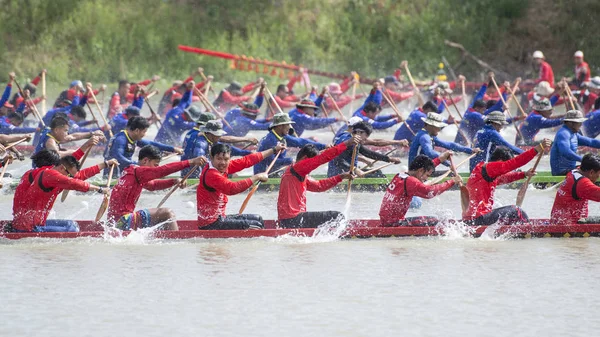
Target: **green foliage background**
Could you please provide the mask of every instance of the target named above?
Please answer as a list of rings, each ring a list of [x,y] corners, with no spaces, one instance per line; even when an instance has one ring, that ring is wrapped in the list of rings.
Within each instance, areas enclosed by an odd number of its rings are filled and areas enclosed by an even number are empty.
[[[19,74],[31,76],[48,67],[50,81],[67,82],[75,78],[93,81],[113,82],[121,78],[141,79],[155,73],[167,78],[183,78],[199,65],[222,80],[256,78],[255,74],[230,70],[227,61],[177,51],[177,45],[182,44],[279,61],[283,60],[321,70],[344,73],[354,70],[369,77],[382,76],[392,72],[403,58],[408,60],[414,73],[426,77],[431,75],[444,55],[458,71],[476,77],[483,70],[469,60],[460,64],[461,56],[458,51],[443,45],[444,38],[461,43],[470,51],[495,67],[516,76],[532,72],[529,56],[534,49],[543,50],[559,74],[571,75],[572,69],[571,55],[576,49],[584,49],[588,61],[595,65],[600,58],[600,48],[592,38],[600,26],[594,19],[594,13],[600,13],[600,1],[484,0],[276,0],[78,0],[3,0],[0,15],[0,73],[14,70]]]

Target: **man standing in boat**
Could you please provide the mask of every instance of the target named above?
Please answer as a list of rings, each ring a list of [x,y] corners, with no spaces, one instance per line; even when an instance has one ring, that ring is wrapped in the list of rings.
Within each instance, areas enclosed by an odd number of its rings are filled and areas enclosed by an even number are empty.
[[[462,181],[461,176],[456,176],[451,180],[435,185],[428,185],[424,183],[435,170],[435,167],[450,157],[452,153],[450,150],[441,154],[438,158],[432,159],[423,155],[419,155],[410,163],[408,172],[397,174],[388,185],[381,204],[379,215],[382,226],[431,226],[437,224],[438,218],[431,216],[424,216],[405,218],[406,213],[411,206],[414,197],[430,199],[441,194]]]
[[[563,121],[564,125],[556,134],[550,154],[550,162],[552,175],[564,175],[576,168],[578,162],[582,160],[581,156],[576,153],[579,146],[586,146],[596,148],[600,148],[600,140],[588,138],[579,133],[583,123],[586,119],[581,111],[575,110],[571,110],[566,113]]]
[[[254,165],[264,159],[286,149],[284,143],[279,143],[271,149],[245,156],[231,161],[231,147],[224,144],[215,144],[210,150],[210,163],[203,168],[196,194],[197,198],[198,226],[203,230],[230,230],[261,229],[265,227],[261,216],[251,214],[225,215],[229,195],[236,195],[246,190],[258,181],[266,182],[269,176],[264,172],[245,179],[234,182],[227,177]]]
[[[141,194],[143,188],[150,191],[167,189],[179,183],[179,179],[159,179],[191,166],[203,166],[206,162],[206,157],[198,157],[188,160],[175,162],[159,166],[162,155],[160,150],[155,146],[147,145],[140,150],[137,164],[131,164],[124,169],[118,182],[111,193],[108,209],[108,220],[116,224],[116,227],[122,230],[133,230],[163,224],[163,229],[172,230],[179,230],[173,211],[166,207],[135,210],[137,202]]]
[[[504,147],[497,147],[491,156],[489,162],[481,162],[473,169],[466,185],[469,195],[469,201],[468,208],[463,211],[463,219],[467,224],[476,226],[491,225],[497,223],[499,220],[507,224],[521,223],[528,222],[528,216],[520,207],[513,205],[493,209],[495,188],[499,185],[506,184],[535,175],[534,171],[519,172],[513,171],[529,163],[535,156],[551,146],[551,141],[548,139],[544,139],[539,145],[513,158],[512,151]]]
[[[362,143],[362,139],[358,134],[341,143],[320,153],[315,145],[306,145],[297,153],[296,162],[290,165],[282,176],[277,205],[279,226],[285,228],[315,228],[330,221],[343,218],[342,213],[335,211],[306,212],[306,191],[323,192],[337,185],[344,179],[352,179],[352,174],[348,172],[318,181],[314,180],[309,175],[313,170],[337,157],[351,146],[357,146]]]
[[[586,222],[598,222],[598,217],[585,221],[588,216],[588,200],[600,202],[600,187],[594,185],[600,177],[600,156],[592,154],[586,154],[581,161],[581,165],[567,174],[566,178],[557,191],[551,214],[552,223],[561,224],[571,224],[583,220]]]

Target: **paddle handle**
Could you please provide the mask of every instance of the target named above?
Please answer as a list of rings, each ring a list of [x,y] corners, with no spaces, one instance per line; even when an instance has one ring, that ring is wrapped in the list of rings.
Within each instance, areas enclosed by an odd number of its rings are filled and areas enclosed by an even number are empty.
[[[5,147],[5,150],[8,150],[21,143],[27,141],[27,137],[23,138],[13,143],[12,143]]]
[[[380,161],[379,160],[375,160],[361,169],[362,170],[367,169],[371,167],[376,163]],[[399,149],[395,148],[391,150],[384,154],[385,156],[389,156],[389,155]]]
[[[460,127],[459,123],[455,120],[454,119],[454,124],[457,128],[458,131],[463,137],[468,144],[471,144],[471,141]],[[445,108],[448,112],[449,116],[453,116],[452,115],[444,97],[442,97],[442,102]]]
[[[3,186],[2,180],[5,174],[7,168],[9,164],[8,163],[8,159],[2,168],[2,170],[0,174],[0,188],[4,187]]]
[[[281,108],[275,99],[272,93],[268,87],[266,86],[265,85],[265,89],[270,98],[275,106],[279,112],[279,113],[283,113],[282,109]]]
[[[329,117],[326,107],[325,109],[325,101],[324,99],[321,105],[321,108],[326,118],[330,118]],[[332,126],[333,125],[329,125],[330,130],[334,135],[335,137],[335,131]]]
[[[81,165],[82,167],[90,152],[92,147],[91,147],[86,150],[86,151],[80,162],[80,167]],[[68,196],[70,192],[70,190],[66,189],[65,191],[64,189],[61,195],[61,202],[64,202]]]
[[[409,63],[405,63],[404,66],[405,70],[413,88],[413,89],[417,95],[418,101],[420,106],[422,106],[425,104],[422,96],[421,95],[420,91],[416,85],[414,80],[409,69],[408,64]]]
[[[528,187],[529,184],[531,180],[532,176],[528,176],[525,183],[523,185],[519,191],[517,196],[516,205],[520,207],[522,206]],[[542,147],[542,151],[539,153],[535,163],[532,169],[532,172],[536,170],[539,163],[544,154],[544,150]]]
[[[432,180],[427,181],[426,183],[427,185],[431,185],[436,184],[448,176],[448,175],[453,171],[449,170],[440,176]],[[468,157],[455,166],[456,169],[460,167],[471,159],[477,155],[478,154],[473,154]]]
[[[331,97],[332,102],[335,109],[344,121],[346,122],[348,121],[346,117],[343,114],[337,103],[333,97]],[[352,114],[352,111],[351,112]]]
[[[90,87],[90,89],[89,91],[92,97],[97,108],[100,112],[100,115],[105,125],[107,125],[109,124],[106,118],[102,112],[102,108],[101,108],[95,95],[93,91]],[[112,130],[108,130],[110,138],[114,137],[113,136]]]
[[[96,124],[99,129],[101,129],[101,127],[98,120],[97,119],[94,112],[93,111],[93,110],[89,104],[90,103],[86,103],[87,107],[91,114],[93,119],[94,119]]]
[[[47,110],[46,109],[46,71],[42,71],[41,75],[42,89],[42,93],[43,99],[41,103],[42,103],[42,111],[44,111],[44,114]]]
[[[501,99],[506,110],[506,111],[511,119],[513,118],[511,113],[510,112],[509,107],[500,90],[493,76],[491,76],[491,80],[495,88],[499,95],[500,99]],[[525,139],[522,134],[520,130],[517,126],[516,123],[512,123],[516,131],[520,138],[521,139]]]
[[[239,214],[243,214],[243,212],[246,208],[249,202],[249,201],[253,195],[257,190],[260,184],[260,180],[252,189],[248,194],[242,204],[238,213]],[[265,172],[268,175],[270,171],[274,165],[279,156],[283,151],[278,151],[273,160],[268,167]]]
[[[370,170],[363,172],[363,175],[367,175],[377,171],[394,164],[394,163],[389,162],[391,163],[387,163],[376,168],[374,168]]]
[[[162,123],[159,116],[157,114],[152,107],[148,99],[148,97],[144,97],[144,100],[148,107],[153,117],[155,117],[160,127],[162,127]]]
[[[391,96],[387,90],[388,89],[384,89],[383,91],[382,89],[382,95],[390,106],[397,116],[398,118],[403,119],[396,105],[392,99]],[[416,134],[405,120],[403,120],[403,124],[406,126],[413,136],[416,136]]]
[[[159,203],[157,207],[158,208],[160,208],[166,201],[175,191],[181,183],[186,181],[199,167],[199,165],[194,165],[191,169],[181,180],[177,182]]]
[[[27,99],[28,101],[31,105],[32,110],[34,114],[38,119],[40,123],[41,123],[43,127],[46,127],[41,115],[37,109],[37,108],[33,101],[29,96]],[[24,98],[24,92],[23,92],[21,87],[15,77],[14,81],[22,97]]]
[[[352,157],[350,165],[350,169],[349,173],[352,174],[353,174],[355,166],[356,158],[358,154],[358,150],[359,144],[355,144],[354,147],[352,154]],[[348,183],[347,196],[347,201],[350,197],[351,191],[352,179],[349,179]]]

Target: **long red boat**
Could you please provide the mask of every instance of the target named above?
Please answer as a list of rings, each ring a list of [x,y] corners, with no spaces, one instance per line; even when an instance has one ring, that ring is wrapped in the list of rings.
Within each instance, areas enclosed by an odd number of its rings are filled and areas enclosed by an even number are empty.
[[[485,233],[493,237],[506,236],[513,238],[550,237],[581,237],[600,236],[600,224],[580,224],[576,223],[560,225],[553,224],[547,219],[535,219],[526,225],[500,226],[481,226],[473,227],[456,225],[425,227],[382,227],[378,220],[350,220],[347,226],[335,234],[341,238],[378,238],[442,236],[457,230],[464,232],[466,236],[479,237]],[[325,229],[277,229],[274,220],[265,221],[266,228],[262,230],[198,230],[196,221],[192,220],[178,220],[180,231],[166,231],[158,230],[152,233],[152,238],[167,239],[188,239],[197,238],[214,239],[237,238],[275,237],[286,236],[311,237],[319,233],[332,234],[335,230],[329,231]],[[130,232],[106,231],[101,223],[96,223],[92,221],[78,221],[81,232],[27,233],[0,232],[0,238],[12,239],[35,238],[56,238],[60,239],[86,237],[127,236]],[[6,225],[7,221],[0,221],[0,226]]]

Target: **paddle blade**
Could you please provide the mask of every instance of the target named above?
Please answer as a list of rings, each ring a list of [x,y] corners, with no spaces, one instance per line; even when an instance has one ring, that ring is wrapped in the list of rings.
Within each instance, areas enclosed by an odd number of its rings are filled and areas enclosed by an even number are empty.
[[[238,213],[239,214],[243,214],[243,213],[249,202],[249,201],[253,195],[257,190],[260,184],[260,182],[256,184],[248,194],[244,201],[243,202]]]
[[[464,186],[464,185],[460,187],[460,191],[461,205],[462,211],[464,214],[467,210],[469,206],[469,198],[470,200],[469,192],[466,186]]]
[[[64,190],[62,193],[61,198],[61,202],[64,202],[66,199],[68,195],[70,190]]]
[[[103,202],[102,203],[98,211],[96,216],[95,221],[96,222],[100,221],[106,211],[106,210],[108,206],[109,200],[108,196],[104,196]]]
[[[528,181],[522,185],[517,195],[516,205],[519,207],[521,207],[524,201],[525,196],[528,188]]]

